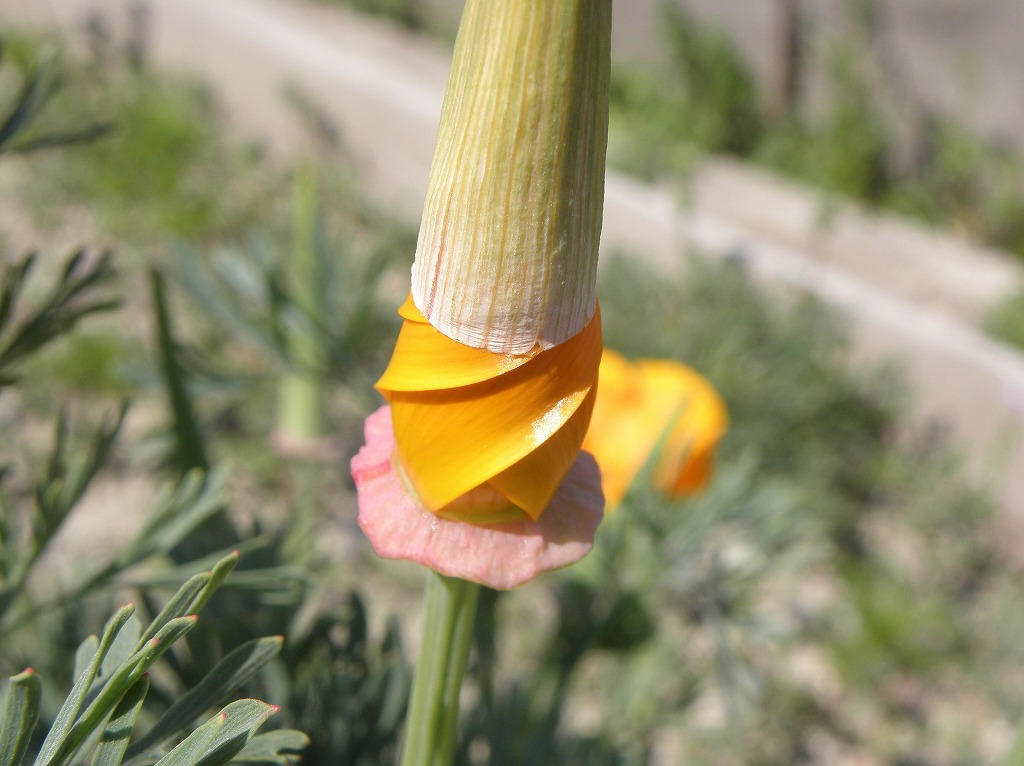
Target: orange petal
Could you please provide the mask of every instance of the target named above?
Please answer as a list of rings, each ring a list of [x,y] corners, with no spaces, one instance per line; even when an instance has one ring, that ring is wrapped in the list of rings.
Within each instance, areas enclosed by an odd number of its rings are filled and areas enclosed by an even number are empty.
[[[657,439],[657,432],[653,431],[640,415],[642,393],[639,377],[634,367],[613,352],[606,350],[600,366],[598,394],[589,428],[582,448],[593,453],[601,469],[603,489],[608,509],[612,509],[620,503]]]
[[[656,399],[663,402],[675,401],[680,409],[679,414],[666,439],[654,480],[659,489],[673,496],[703,489],[710,477],[713,452],[727,428],[728,418],[724,403],[708,381],[690,368],[667,360],[642,360],[637,363],[638,370]]]
[[[553,436],[523,458],[491,479],[488,483],[533,519],[537,519],[547,506],[569,468],[573,464],[587,430],[598,388],[592,387],[581,404],[558,431]]]
[[[554,436],[581,406],[594,385],[601,354],[600,316],[596,312],[593,321],[581,332],[568,341],[532,357],[514,369],[473,385],[435,390],[389,390],[397,450],[410,482],[427,508],[438,510],[469,490],[507,470]],[[580,448],[578,444],[561,446],[573,458]]]
[[[392,391],[418,391],[454,388],[481,382],[513,370],[528,362],[537,352],[522,356],[499,354],[463,345],[445,336],[429,324],[407,316],[399,334],[391,361],[376,386],[388,400]]]
[[[682,469],[675,478],[673,483],[664,485],[667,489],[667,494],[673,497],[697,493],[706,487],[711,477],[714,466],[714,451],[709,451],[701,453],[691,453]]]
[[[405,319],[421,323],[428,323],[427,319],[419,310],[416,306],[411,291],[402,305],[398,308],[397,313]]]
[[[662,454],[655,469],[654,482],[659,489],[671,495],[699,491],[710,478],[714,450],[727,425],[727,412],[717,393],[703,377],[684,365],[666,360],[643,360],[633,365],[614,352],[606,350],[601,362],[599,394],[584,447],[594,453],[602,470],[602,481],[609,509],[618,504],[650,455],[663,437]]]

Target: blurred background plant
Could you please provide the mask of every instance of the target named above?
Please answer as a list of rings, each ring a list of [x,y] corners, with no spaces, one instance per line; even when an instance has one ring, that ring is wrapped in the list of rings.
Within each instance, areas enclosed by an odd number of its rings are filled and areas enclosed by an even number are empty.
[[[398,627],[392,622],[377,640],[359,594],[315,580],[318,562],[309,558],[314,533],[287,546],[283,524],[264,531],[265,519],[244,523],[230,506],[229,473],[212,451],[193,396],[199,376],[182,361],[190,356],[177,336],[177,322],[159,266],[128,262],[136,280],[149,280],[151,304],[120,300],[124,275],[114,271],[111,256],[82,250],[65,261],[45,290],[30,278],[36,255],[11,261],[0,276],[0,372],[6,404],[3,417],[10,434],[32,434],[59,408],[52,448],[40,450],[33,438],[5,442],[0,487],[0,666],[9,673],[31,664],[8,683],[6,716],[0,737],[6,763],[34,756],[40,764],[81,761],[95,749],[96,762],[158,762],[156,747],[231,694],[265,691],[287,705],[283,723],[296,722],[321,734],[311,746],[303,735],[283,729],[249,739],[275,707],[252,700],[230,704],[166,757],[168,763],[286,762],[301,748],[318,762],[377,763],[392,750],[409,683]],[[94,399],[75,401],[76,359],[89,366],[97,362],[76,343],[79,322],[115,312],[121,316],[103,332],[118,334],[117,346],[153,345],[153,365],[132,377],[116,375],[118,390],[158,413],[131,441],[132,461],[118,455],[129,406],[123,402],[91,432],[70,410],[92,412],[103,405]],[[53,67],[67,67],[48,57],[43,65],[27,54],[4,73],[15,92],[1,121],[6,145],[22,150],[78,143],[88,131],[40,127],[61,105]],[[148,513],[103,496],[135,474],[156,492]],[[94,637],[79,646],[80,631],[127,591],[135,591],[138,605],[119,610],[98,645]],[[149,154],[114,153],[103,171],[113,176],[146,175]],[[183,234],[173,219],[155,219],[129,246]],[[193,579],[160,611],[156,596],[204,565],[214,573]],[[85,195],[116,207],[122,187],[90,187]],[[148,315],[153,321],[152,339],[124,330]],[[68,702],[60,707],[53,685],[75,680]],[[197,211],[195,224],[209,237],[219,230],[213,221]],[[150,682],[142,674],[161,653],[167,664]],[[134,128],[115,108],[110,135]],[[138,609],[156,622],[142,632],[129,613]],[[128,745],[128,736],[137,717],[149,731]],[[277,303],[284,313],[299,313],[290,296]],[[179,637],[186,637],[187,651],[164,652]],[[208,621],[189,618],[203,605],[213,614]],[[75,541],[69,527],[96,532]],[[37,160],[52,169],[61,158],[52,156]],[[199,127],[212,137],[216,131],[205,121]],[[208,146],[190,159],[201,163]],[[157,645],[148,639],[169,632]],[[73,656],[79,667],[69,678]],[[173,122],[160,130],[176,133]]]
[[[365,199],[329,129],[311,119],[315,150],[288,173],[257,150],[238,147],[222,136],[214,100],[199,86],[155,75],[141,54],[97,45],[92,61],[52,58],[66,82],[82,82],[89,99],[48,101],[27,136],[61,134],[82,125],[110,125],[93,143],[0,157],[0,183],[23,210],[38,241],[51,242],[72,221],[76,239],[116,242],[119,265],[90,251],[65,267],[52,252],[39,251],[36,282],[6,237],[0,246],[7,268],[0,293],[0,417],[11,437],[3,444],[1,667],[12,675],[29,663],[45,681],[37,733],[52,728],[84,626],[95,626],[129,591],[147,616],[187,577],[237,548],[240,561],[178,651],[165,655],[139,720],[156,721],[236,647],[264,636],[285,636],[284,646],[237,690],[283,708],[267,723],[308,731],[307,763],[393,763],[409,681],[400,617],[418,597],[418,571],[378,566],[357,534],[346,460],[359,442],[358,424],[375,403],[369,387],[387,360],[380,353],[399,326],[392,309],[404,297],[415,232]],[[906,421],[906,395],[896,370],[852,363],[842,318],[804,296],[767,289],[750,281],[739,252],[725,265],[694,259],[678,277],[643,272],[632,257],[611,258],[603,266],[601,296],[607,344],[626,355],[680,359],[709,377],[728,405],[732,426],[720,449],[716,478],[705,495],[671,503],[639,484],[602,531],[597,551],[584,565],[480,604],[460,762],[574,764],[867,762],[940,764],[993,762],[1024,710],[1024,617],[1015,570],[995,553],[986,494],[967,478],[940,431]],[[744,119],[706,118],[664,155],[688,161],[696,135],[754,152],[769,121],[742,88],[716,107]],[[23,36],[9,45],[0,83],[5,116],[51,43]],[[859,159],[834,163],[843,184],[872,186],[876,133],[850,142]],[[740,82],[743,69],[714,63],[728,46],[721,40],[692,44],[693,71]],[[131,178],[151,178],[171,199],[131,193]],[[701,101],[681,82],[671,98]],[[162,149],[114,150],[116,140]]]
[[[763,92],[749,66],[723,30],[698,23],[677,5],[663,2],[658,26],[663,40],[660,56],[653,66],[619,66],[613,77],[611,163],[635,175],[648,179],[684,176],[707,153],[726,154],[758,163],[831,193],[951,228],[1024,257],[1023,203],[1018,192],[1024,175],[1024,157],[1006,147],[977,138],[953,119],[935,114],[905,88],[884,55],[872,52],[877,14],[864,10],[873,4],[850,2],[853,29],[831,53],[825,104],[810,105],[802,83],[807,79],[805,47],[809,44],[797,2],[787,4],[789,74],[778,95]],[[898,89],[899,110],[892,109],[893,89]]]

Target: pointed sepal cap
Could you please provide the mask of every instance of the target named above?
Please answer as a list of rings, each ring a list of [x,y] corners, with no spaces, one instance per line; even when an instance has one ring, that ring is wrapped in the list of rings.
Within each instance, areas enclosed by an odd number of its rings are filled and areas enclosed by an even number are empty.
[[[460,343],[498,353],[523,354],[536,347],[550,348],[581,332],[595,312],[597,255],[601,228],[607,136],[611,0],[467,0],[444,103],[412,275],[412,294],[416,306],[436,329]]]

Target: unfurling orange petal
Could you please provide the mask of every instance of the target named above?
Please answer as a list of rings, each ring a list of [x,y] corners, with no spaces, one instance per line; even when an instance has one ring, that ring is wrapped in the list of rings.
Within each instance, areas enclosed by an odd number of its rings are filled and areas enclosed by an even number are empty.
[[[599,312],[582,332],[556,347],[521,358],[466,348],[419,321],[418,312],[402,307],[406,319],[394,357],[378,386],[391,405],[397,453],[405,476],[424,505],[436,512],[481,484],[488,483],[534,518],[548,503],[579,450],[592,402],[601,352],[601,337]]]
[[[596,387],[592,387],[580,405],[564,424],[553,436],[513,465],[491,478],[488,483],[533,519],[537,519],[550,502],[562,478],[575,460],[589,423],[597,391]]]
[[[482,382],[515,369],[529,361],[535,354],[520,356],[493,353],[483,349],[473,348],[449,339],[429,324],[407,315],[401,328],[391,360],[376,387],[388,398],[393,391],[417,391],[455,388]]]

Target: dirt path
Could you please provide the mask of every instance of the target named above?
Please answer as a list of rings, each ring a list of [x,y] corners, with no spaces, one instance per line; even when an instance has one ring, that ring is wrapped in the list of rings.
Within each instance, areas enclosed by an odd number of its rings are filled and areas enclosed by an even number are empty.
[[[864,360],[894,355],[905,367],[916,390],[917,416],[944,421],[969,450],[976,469],[992,481],[1002,509],[1009,549],[1024,531],[1024,447],[1019,436],[1024,420],[1024,357],[979,333],[976,322],[988,304],[1024,283],[1020,267],[1006,258],[892,218],[868,216],[854,208],[841,209],[823,226],[822,200],[810,192],[733,163],[710,161],[693,182],[692,205],[682,211],[677,191],[649,188],[612,174],[608,178],[603,247],[641,254],[666,268],[679,268],[690,245],[715,258],[740,253],[754,272],[808,290],[846,309],[853,319],[858,352]],[[419,215],[448,65],[447,54],[435,44],[341,10],[315,6],[296,0],[163,0],[150,6],[149,51],[158,65],[201,75],[218,91],[235,131],[285,153],[302,150],[304,131],[281,95],[286,85],[296,86],[342,128],[343,138],[374,194],[411,218]],[[3,0],[0,22],[61,27],[78,35],[88,14],[101,10],[113,30],[125,24],[129,0]]]

